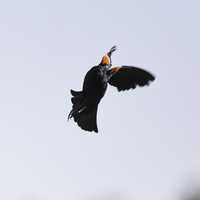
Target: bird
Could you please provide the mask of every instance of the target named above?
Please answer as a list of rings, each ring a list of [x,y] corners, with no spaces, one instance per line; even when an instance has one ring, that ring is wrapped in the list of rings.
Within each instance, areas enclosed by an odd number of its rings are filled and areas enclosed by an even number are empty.
[[[150,72],[144,69],[138,67],[125,65],[119,66],[113,66],[111,58],[112,54],[116,51],[117,47],[113,46],[102,58],[100,63],[94,66],[86,73],[81,91],[70,90],[72,96],[71,99],[72,104],[72,108],[68,116],[68,120],[73,118],[74,120],[80,128],[86,131],[94,132],[98,133],[97,118],[97,114],[98,106],[101,100],[104,96],[108,86],[109,85],[116,87],[119,92],[127,90],[134,89],[138,86],[142,87],[148,85],[155,80],[155,76]]]

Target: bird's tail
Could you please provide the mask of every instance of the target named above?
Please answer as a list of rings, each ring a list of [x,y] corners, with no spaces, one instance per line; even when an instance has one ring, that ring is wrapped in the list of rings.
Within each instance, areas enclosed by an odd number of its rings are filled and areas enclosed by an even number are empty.
[[[71,93],[73,97],[71,98],[72,104],[73,104],[72,109],[68,116],[68,119],[73,118],[74,118],[74,121],[83,129],[89,131],[93,131],[98,132],[97,123],[97,113],[98,105],[86,105],[88,104],[84,101],[84,97],[83,92],[78,92],[71,90]]]
[[[82,91],[78,91],[70,90],[72,96],[71,100],[73,107],[72,105],[72,109],[68,116],[68,120],[73,117],[75,112],[77,112],[82,109],[82,105],[81,107],[83,100],[83,93]]]

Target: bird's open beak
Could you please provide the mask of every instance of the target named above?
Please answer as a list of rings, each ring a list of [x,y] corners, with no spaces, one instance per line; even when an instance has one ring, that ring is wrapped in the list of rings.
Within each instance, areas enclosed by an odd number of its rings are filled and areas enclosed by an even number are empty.
[[[108,68],[111,68],[112,64],[112,62],[111,57],[113,52],[116,51],[117,47],[115,46],[113,46],[107,54],[108,55],[110,59],[110,64],[109,62]]]
[[[115,46],[113,46],[107,54],[110,58],[111,56],[114,51],[116,51],[117,47]]]

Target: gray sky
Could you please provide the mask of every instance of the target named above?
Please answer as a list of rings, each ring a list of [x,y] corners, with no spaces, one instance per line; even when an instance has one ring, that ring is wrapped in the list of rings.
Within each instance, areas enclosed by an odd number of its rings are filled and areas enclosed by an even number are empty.
[[[36,0],[32,1],[22,0],[9,0],[0,2],[0,89],[1,93],[0,116],[1,123],[0,132],[0,199],[7,200],[113,200],[125,199],[146,200],[176,200],[182,187],[191,177],[200,178],[200,161],[199,157],[200,147],[199,122],[200,116],[200,103],[199,87],[200,61],[199,57],[200,47],[199,2],[194,0],[189,1],[183,0],[161,0],[97,1]],[[88,134],[80,129],[73,121],[67,122],[66,115],[71,109],[69,89],[81,89],[84,75],[93,65],[97,64],[104,53],[114,44],[118,45],[118,50],[113,57],[113,64],[119,65],[123,64],[141,66],[153,72],[157,78],[155,82],[148,87],[122,93],[118,93],[115,88],[110,87],[107,92],[99,107],[98,120],[99,134]]]

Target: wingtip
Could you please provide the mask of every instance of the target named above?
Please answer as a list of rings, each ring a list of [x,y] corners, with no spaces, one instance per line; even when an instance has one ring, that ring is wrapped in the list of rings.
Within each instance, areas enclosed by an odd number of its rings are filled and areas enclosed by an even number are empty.
[[[153,74],[150,75],[152,76],[150,81],[155,81],[156,80],[156,76]]]

